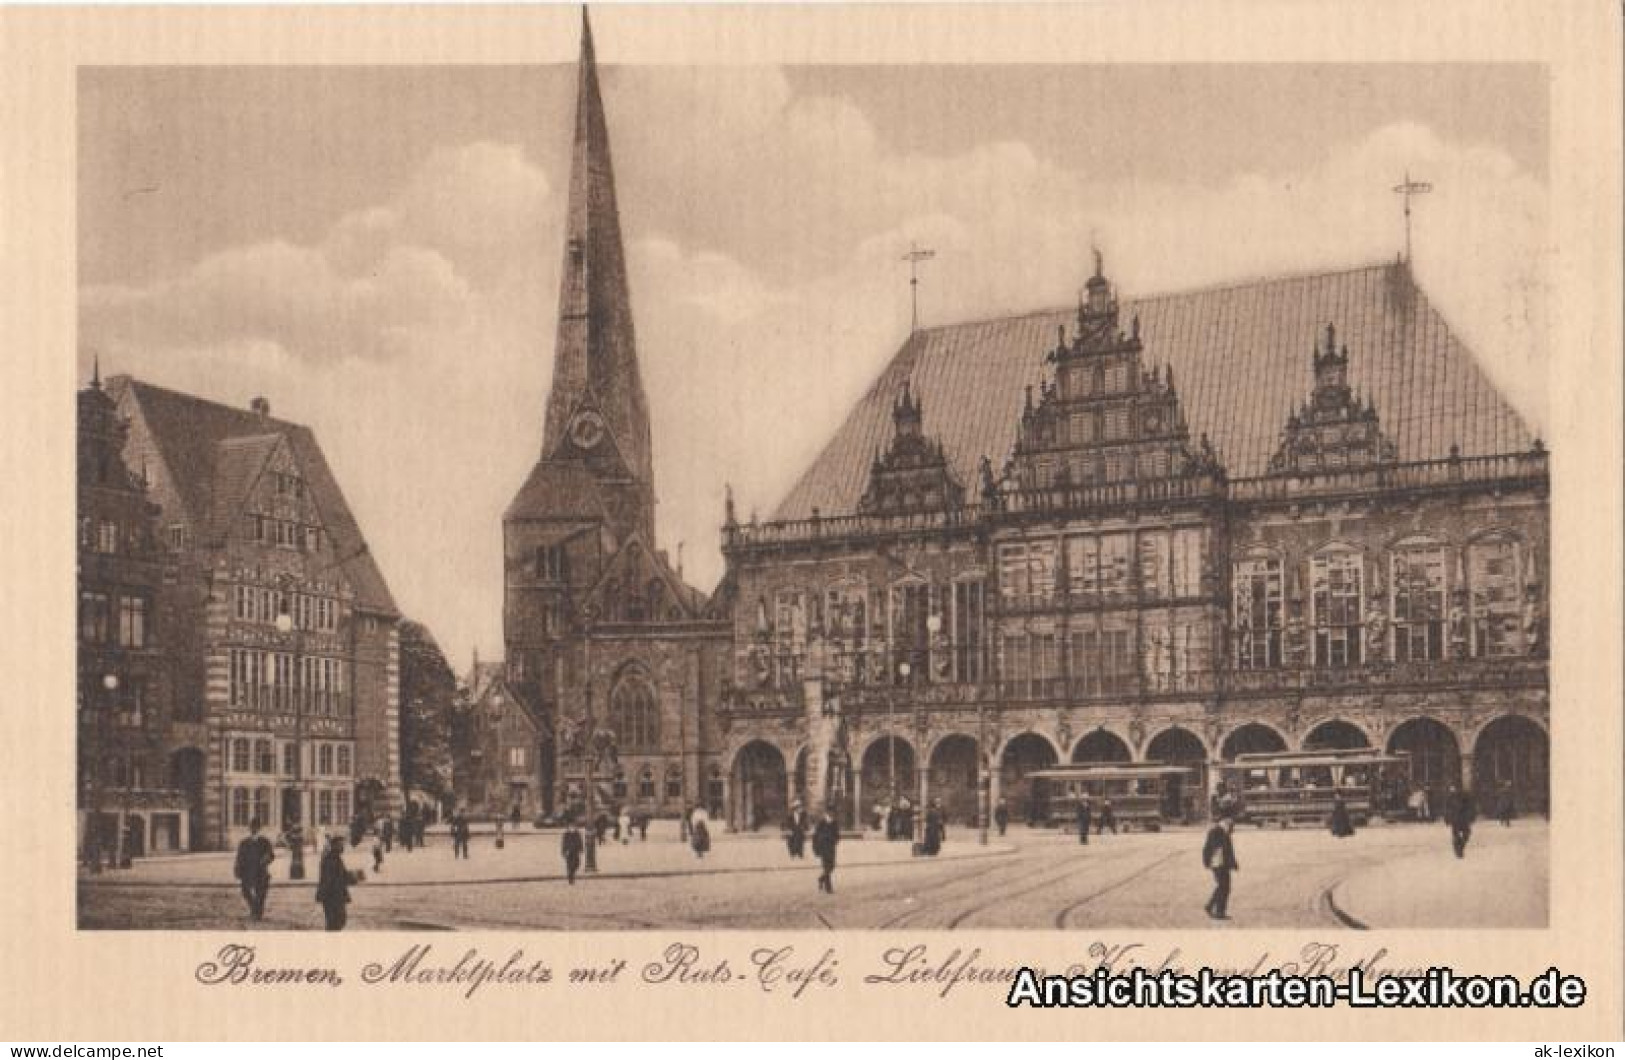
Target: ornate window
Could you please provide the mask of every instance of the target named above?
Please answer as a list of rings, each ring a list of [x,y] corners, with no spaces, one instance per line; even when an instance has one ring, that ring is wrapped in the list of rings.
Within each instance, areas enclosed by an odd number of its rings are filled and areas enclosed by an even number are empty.
[[[1441,660],[1445,657],[1446,583],[1446,553],[1442,547],[1432,544],[1415,544],[1396,549],[1390,559],[1391,609],[1393,632],[1393,660],[1400,663]]]
[[[1511,656],[1524,653],[1522,591],[1518,542],[1506,537],[1495,537],[1475,542],[1468,547],[1468,575],[1471,611],[1471,650],[1475,657]]]
[[[1140,535],[1137,545],[1138,551],[1139,583],[1142,596],[1148,599],[1160,599],[1169,595],[1171,587],[1171,547],[1169,533],[1162,531],[1147,531]]]
[[[270,774],[274,772],[273,744],[270,739],[260,739],[255,741],[254,750],[254,771],[259,773]]]
[[[231,768],[234,772],[243,773],[249,772],[251,767],[251,743],[248,739],[240,738],[234,738],[231,745]]]
[[[351,772],[351,748],[347,745],[340,745],[337,749],[337,773],[342,776],[349,776]]]
[[[780,591],[775,597],[774,628],[774,656],[776,683],[781,688],[793,688],[801,676],[801,662],[805,652],[807,631],[803,593],[795,591]]]
[[[271,800],[271,792],[269,788],[261,787],[253,790],[252,816],[264,824],[270,820]]]
[[[665,799],[670,800],[676,800],[681,798],[683,793],[683,775],[680,767],[674,765],[667,768],[665,779]]]
[[[1274,558],[1254,558],[1235,563],[1232,582],[1233,598],[1233,625],[1236,649],[1236,665],[1238,669],[1258,669],[1278,667],[1282,662],[1283,581],[1281,560]]]
[[[250,821],[250,793],[248,789],[239,787],[231,790],[231,818],[233,826],[246,827]]]
[[[624,676],[614,689],[611,698],[611,722],[620,752],[657,750],[660,742],[658,710],[653,689],[641,674],[632,673]]]
[[[1362,661],[1363,599],[1363,558],[1359,552],[1344,547],[1324,551],[1312,558],[1310,565],[1311,587],[1311,619],[1313,627],[1314,665],[1324,668],[1357,667]]]
[[[653,768],[645,766],[640,772],[638,793],[641,800],[653,801],[656,796],[656,788]]]
[[[985,637],[985,607],[983,582],[977,581],[961,581],[953,585],[952,626],[950,634],[953,656],[953,679],[959,682],[978,682],[982,680],[982,660]]]

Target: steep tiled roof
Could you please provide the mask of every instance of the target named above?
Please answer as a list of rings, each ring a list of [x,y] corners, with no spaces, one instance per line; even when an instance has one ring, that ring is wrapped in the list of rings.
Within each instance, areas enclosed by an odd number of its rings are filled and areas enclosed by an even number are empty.
[[[1122,327],[1140,317],[1145,365],[1171,365],[1190,432],[1209,436],[1232,478],[1263,475],[1290,413],[1301,405],[1312,389],[1312,350],[1325,324],[1332,321],[1350,353],[1349,381],[1378,411],[1384,433],[1395,442],[1401,462],[1445,458],[1454,443],[1464,457],[1523,451],[1534,441],[1530,429],[1479,369],[1471,353],[1449,329],[1402,264],[1385,264],[1122,301]],[[974,482],[977,463],[985,453],[998,469],[1012,449],[1027,387],[1045,378],[1045,353],[1056,345],[1058,327],[1075,328],[1074,307],[992,320],[924,329],[912,334],[774,514],[778,520],[855,512],[874,455],[891,442],[891,404],[906,381],[924,402],[926,433],[940,440],[960,481]]]
[[[365,540],[310,428],[149,384],[124,375],[108,380],[107,389],[125,412],[144,421],[184,507],[189,524],[210,543],[219,541],[229,523],[233,493],[244,497],[258,468],[272,451],[264,447],[265,439],[285,438],[299,465],[337,555],[346,557],[341,568],[362,607],[388,614],[400,613],[371,553],[364,550]]]

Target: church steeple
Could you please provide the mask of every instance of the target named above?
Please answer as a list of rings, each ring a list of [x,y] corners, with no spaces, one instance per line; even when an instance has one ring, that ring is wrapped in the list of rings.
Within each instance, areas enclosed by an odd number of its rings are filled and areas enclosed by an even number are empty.
[[[654,496],[651,437],[647,401],[640,375],[608,137],[590,27],[584,11],[572,156],[551,387],[547,401],[542,449],[537,462],[508,510],[509,521],[599,521],[614,541],[626,541],[636,534],[652,547],[654,536]]]
[[[637,360],[635,338],[610,151],[590,24],[584,8],[578,76],[577,101],[551,392],[547,404],[542,457],[554,456],[584,412],[599,418],[629,476],[652,497],[653,485],[648,407]]]

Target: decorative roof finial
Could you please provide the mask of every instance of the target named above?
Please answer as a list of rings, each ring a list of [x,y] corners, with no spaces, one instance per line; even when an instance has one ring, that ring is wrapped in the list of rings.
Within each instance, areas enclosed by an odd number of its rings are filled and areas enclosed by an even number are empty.
[[[725,483],[725,525],[730,527],[737,524],[736,516],[735,501],[731,483]]]
[[[1092,241],[1091,246],[1094,262],[1094,276],[1097,278],[1103,278],[1103,255],[1097,244]]]
[[[101,386],[99,367],[99,350],[93,352],[93,374],[92,385],[93,389],[100,390]]]

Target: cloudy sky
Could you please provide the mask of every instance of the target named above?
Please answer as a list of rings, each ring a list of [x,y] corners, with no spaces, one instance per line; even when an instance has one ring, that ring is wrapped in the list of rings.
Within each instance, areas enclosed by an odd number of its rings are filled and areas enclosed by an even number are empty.
[[[908,332],[906,250],[913,241],[937,250],[921,277],[921,318],[931,324],[1071,303],[1088,271],[1092,236],[1124,291],[1146,294],[1279,272],[1392,260],[1404,242],[1395,185],[1407,170],[1436,188],[1417,204],[1415,271],[1441,310],[1536,429],[1546,428],[1547,87],[1540,67],[1388,66],[605,67],[603,74],[644,378],[652,404],[660,539],[705,590],[722,572],[716,541],[725,482],[733,483],[742,510],[769,513]],[[80,72],[79,245],[82,374],[96,349],[105,367],[234,404],[264,394],[279,415],[314,426],[403,609],[429,624],[460,670],[477,644],[483,658],[501,655],[500,514],[538,454],[549,373],[574,86],[571,66],[393,68],[97,68]]]

